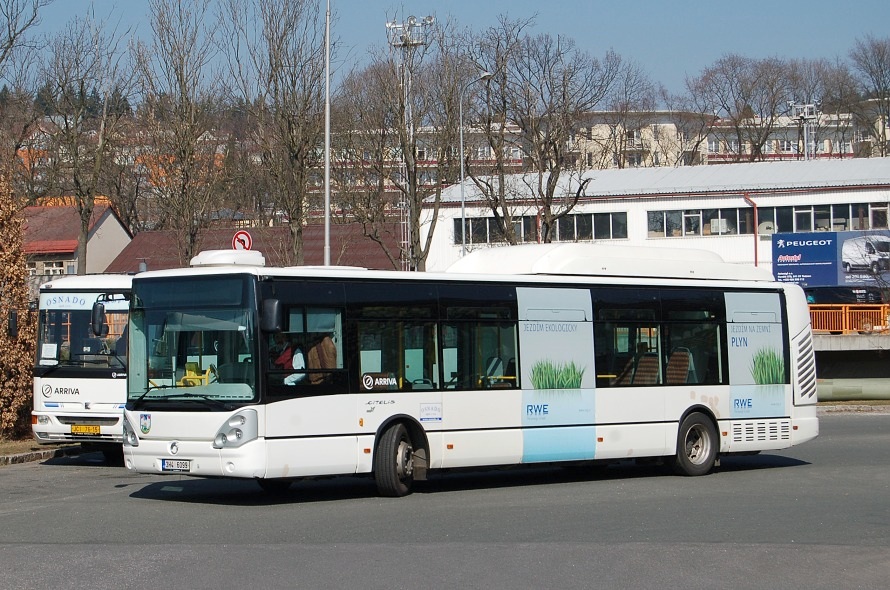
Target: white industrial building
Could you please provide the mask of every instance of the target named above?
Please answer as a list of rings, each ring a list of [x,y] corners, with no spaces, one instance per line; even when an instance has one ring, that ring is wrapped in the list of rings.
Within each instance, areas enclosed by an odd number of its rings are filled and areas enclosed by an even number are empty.
[[[772,268],[772,233],[890,229],[890,158],[782,161],[694,166],[595,170],[562,174],[552,208],[554,214],[565,212],[582,184],[581,197],[556,227],[554,242],[597,242],[638,246],[694,248],[716,252],[729,262]],[[467,178],[462,191],[458,183],[443,190],[426,270],[443,270],[459,259],[464,251],[505,245],[493,213],[472,179]],[[540,205],[532,196],[539,179],[533,173],[507,176],[510,211],[516,231],[523,241],[536,241]],[[422,242],[430,228],[435,204],[427,202],[422,215]],[[461,218],[465,219],[465,233],[461,231]]]

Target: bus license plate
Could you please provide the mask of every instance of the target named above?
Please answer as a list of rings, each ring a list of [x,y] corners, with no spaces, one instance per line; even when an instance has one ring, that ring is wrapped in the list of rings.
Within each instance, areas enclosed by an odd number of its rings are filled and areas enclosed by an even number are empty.
[[[183,460],[161,459],[161,465],[162,471],[183,472],[190,472],[190,460]]]
[[[76,424],[71,426],[71,434],[90,435],[100,435],[100,426],[96,425],[80,425]]]

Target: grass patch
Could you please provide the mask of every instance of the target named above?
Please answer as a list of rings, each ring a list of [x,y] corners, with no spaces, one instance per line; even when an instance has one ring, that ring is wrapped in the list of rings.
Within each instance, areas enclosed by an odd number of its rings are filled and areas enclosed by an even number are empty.
[[[759,385],[774,384],[780,384],[785,382],[784,360],[780,353],[772,349],[766,348],[762,348],[755,353],[751,369],[751,373],[755,383]]]
[[[584,373],[585,368],[579,368],[573,361],[563,364],[555,364],[548,360],[537,361],[532,368],[531,373],[531,380],[532,384],[535,389],[577,389],[581,387],[582,378]]]

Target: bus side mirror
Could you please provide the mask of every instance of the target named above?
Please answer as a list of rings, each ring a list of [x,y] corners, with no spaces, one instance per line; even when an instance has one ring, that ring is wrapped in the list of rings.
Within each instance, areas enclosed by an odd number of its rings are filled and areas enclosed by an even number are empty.
[[[263,303],[260,327],[262,331],[267,333],[278,332],[283,329],[283,316],[280,301],[277,299],[264,299]]]
[[[17,316],[17,309],[10,309],[8,319],[8,335],[11,339],[15,339],[18,335]]]
[[[91,328],[94,335],[100,337],[107,334],[105,308],[104,304],[100,302],[93,303],[91,319]]]

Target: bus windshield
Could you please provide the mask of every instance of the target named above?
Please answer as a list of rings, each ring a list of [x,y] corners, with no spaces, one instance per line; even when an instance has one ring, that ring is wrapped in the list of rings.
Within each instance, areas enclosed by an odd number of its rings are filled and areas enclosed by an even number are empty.
[[[131,314],[130,335],[130,370],[128,382],[128,401],[137,405],[142,404],[197,402],[210,408],[227,409],[256,399],[254,358],[256,350],[254,316],[244,304],[253,297],[248,295],[244,278],[235,276],[213,282],[212,288],[206,281],[198,279],[169,284],[165,281],[134,285],[134,307]]]
[[[126,336],[123,332],[127,319],[127,300],[122,296],[107,297],[105,305],[107,332],[99,335],[93,333],[91,327],[91,309],[99,293],[51,293],[41,295],[39,306],[37,355],[36,369],[45,371],[55,368],[96,368],[122,369],[126,367]]]

